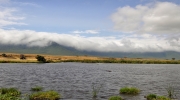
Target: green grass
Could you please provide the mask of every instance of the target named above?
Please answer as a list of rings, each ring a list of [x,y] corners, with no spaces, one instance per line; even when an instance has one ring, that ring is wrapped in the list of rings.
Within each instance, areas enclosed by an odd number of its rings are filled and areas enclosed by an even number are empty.
[[[19,91],[15,88],[0,88],[0,100],[22,100],[20,98],[21,92]]]
[[[172,100],[170,98],[163,96],[157,96],[157,99],[154,100]]]
[[[29,96],[29,100],[57,100],[61,98],[61,96],[58,92],[54,91],[42,91],[44,92],[39,92],[33,93]]]
[[[0,95],[0,100],[23,100],[19,97],[16,97],[9,94],[2,94],[4,95]]]
[[[134,95],[139,94],[140,90],[138,88],[134,87],[124,87],[119,90],[120,94],[127,94]]]
[[[156,100],[172,100],[170,98],[163,96],[158,96]]]
[[[155,94],[150,94],[146,96],[147,100],[153,100],[157,98],[157,95]]]
[[[119,96],[112,96],[107,100],[124,100]]]
[[[149,100],[172,100],[170,98],[163,96],[158,96],[155,94],[150,94],[146,96],[146,99]]]
[[[17,90],[19,89],[14,88],[0,88],[0,93],[1,95],[5,95],[6,94],[11,96],[18,97],[21,95],[21,92]]]

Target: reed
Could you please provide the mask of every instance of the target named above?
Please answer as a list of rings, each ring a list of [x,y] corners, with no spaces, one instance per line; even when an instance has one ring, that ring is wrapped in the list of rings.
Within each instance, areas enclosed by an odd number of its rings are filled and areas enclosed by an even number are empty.
[[[95,86],[94,82],[92,85],[92,94],[93,98],[96,98],[97,97],[99,92],[100,92],[100,88],[101,89],[103,85],[101,84],[99,87]]]
[[[167,95],[170,99],[174,99],[176,97],[175,92],[175,91],[172,85],[168,85],[167,89],[166,87]]]

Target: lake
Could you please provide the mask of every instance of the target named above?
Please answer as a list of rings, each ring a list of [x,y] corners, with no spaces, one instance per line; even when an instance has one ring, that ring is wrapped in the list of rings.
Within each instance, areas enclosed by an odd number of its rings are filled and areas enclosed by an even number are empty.
[[[59,92],[63,96],[63,100],[108,100],[109,97],[115,95],[119,95],[119,89],[125,86],[131,86],[139,88],[141,90],[140,95],[135,96],[120,95],[127,100],[146,100],[144,96],[151,93],[155,93],[159,95],[167,95],[166,87],[167,88],[169,84],[175,88],[175,93],[177,98],[180,98],[180,65],[168,64],[119,64],[95,63],[91,64],[87,63],[50,63],[46,64],[0,64],[0,87],[15,87],[24,93],[31,93],[30,91],[31,87],[38,86],[42,86],[46,90],[55,90]],[[92,90],[93,86],[96,88],[100,88],[97,99],[92,99]]]

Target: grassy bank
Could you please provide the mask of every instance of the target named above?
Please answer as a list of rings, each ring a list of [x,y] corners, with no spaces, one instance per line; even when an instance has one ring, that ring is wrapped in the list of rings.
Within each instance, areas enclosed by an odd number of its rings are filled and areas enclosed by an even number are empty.
[[[102,57],[86,56],[63,56],[47,55],[41,55],[44,56],[46,58],[47,62],[51,63],[68,62],[73,62],[90,63],[120,63],[127,64],[125,63],[130,64],[180,64],[180,60],[176,60],[160,59],[152,59],[148,58],[150,59],[138,58],[112,58]],[[1,53],[0,58],[0,63],[38,63],[37,59],[36,58],[37,54],[25,54],[23,55],[27,58],[25,59],[20,59],[20,55],[22,54],[9,53],[5,53],[6,55],[6,57],[5,58],[2,54],[4,53]]]

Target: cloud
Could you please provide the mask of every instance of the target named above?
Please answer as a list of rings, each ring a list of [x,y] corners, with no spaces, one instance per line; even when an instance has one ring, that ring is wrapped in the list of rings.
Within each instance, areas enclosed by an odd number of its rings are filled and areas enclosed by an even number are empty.
[[[161,38],[156,37],[152,35],[146,34],[140,36],[136,35],[135,35],[128,37],[119,38],[113,37],[89,37],[77,36],[70,34],[62,34],[54,33],[42,32],[38,32],[30,30],[8,30],[0,29],[0,44],[10,45],[26,45],[31,47],[32,46],[37,46],[42,47],[51,45],[51,43],[57,43],[64,46],[72,47],[78,50],[90,51],[107,52],[152,52],[171,51],[176,51],[180,52],[180,44],[179,46],[180,41],[180,37],[172,37],[168,39],[163,37]]]
[[[75,30],[77,31],[73,31],[72,33],[79,34],[97,34],[100,33],[96,30],[87,30],[83,31]]]
[[[96,30],[73,31],[72,33],[78,34],[80,35],[68,34],[62,34],[46,32],[39,32],[31,30],[19,30],[14,28],[5,30],[4,26],[15,25],[26,25],[20,21],[24,19],[24,17],[17,16],[18,10],[14,8],[10,8],[0,7],[0,22],[0,45],[25,45],[30,47],[35,46],[42,47],[51,45],[53,43],[57,43],[57,44],[74,48],[78,50],[88,51],[109,52],[153,52],[172,51],[176,51],[180,52],[180,35],[179,20],[180,16],[179,10],[180,12],[179,5],[174,4],[166,2],[160,2],[152,6],[145,6],[139,5],[134,8],[128,6],[119,8],[117,12],[112,15],[112,19],[115,24],[115,29],[119,30],[119,31],[135,33],[139,32],[143,32],[145,34],[133,34],[118,36],[121,38],[115,37],[89,37],[81,36],[81,34],[97,34],[100,32]],[[169,33],[167,34],[151,34],[148,33]],[[168,7],[166,8],[163,7]]]
[[[25,23],[19,22],[17,21],[25,19],[24,17],[15,16],[17,15],[15,13],[19,12],[14,8],[8,8],[0,7],[0,27],[11,25],[27,25]]]
[[[129,6],[118,8],[117,12],[113,13],[111,17],[111,18],[114,23],[114,29],[124,32],[149,33],[159,34],[160,33],[168,34],[173,33],[180,33],[180,5],[168,2],[156,2],[155,4],[147,5],[138,5],[135,7],[131,7]]]

